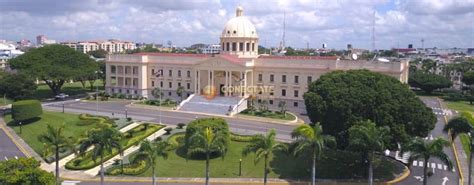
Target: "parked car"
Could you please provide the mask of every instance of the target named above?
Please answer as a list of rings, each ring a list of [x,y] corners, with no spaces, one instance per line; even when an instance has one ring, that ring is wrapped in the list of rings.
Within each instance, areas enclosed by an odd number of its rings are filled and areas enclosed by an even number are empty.
[[[64,93],[61,93],[55,96],[56,99],[64,99],[70,96]]]

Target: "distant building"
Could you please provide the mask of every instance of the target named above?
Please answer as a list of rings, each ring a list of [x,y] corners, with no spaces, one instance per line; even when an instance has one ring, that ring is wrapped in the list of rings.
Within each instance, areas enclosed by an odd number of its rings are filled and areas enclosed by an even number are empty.
[[[109,53],[122,53],[126,51],[127,50],[132,50],[137,48],[136,44],[132,42],[115,40],[116,39],[109,39],[111,40],[103,41],[87,41],[67,42],[63,42],[60,44],[68,46],[76,50],[77,51],[84,53],[101,49],[106,51]]]
[[[58,43],[54,40],[50,40],[44,35],[39,35],[36,37],[37,43],[37,45],[40,46],[48,44],[54,44]]]
[[[202,52],[200,53],[207,54],[219,54],[221,49],[221,46],[218,44],[211,44],[213,45],[208,45],[205,47],[198,49]]]
[[[2,43],[0,43],[0,69],[4,70],[4,69],[8,68],[8,60],[17,56],[23,54],[23,52],[19,50],[17,50],[15,45],[10,43],[4,42]]]

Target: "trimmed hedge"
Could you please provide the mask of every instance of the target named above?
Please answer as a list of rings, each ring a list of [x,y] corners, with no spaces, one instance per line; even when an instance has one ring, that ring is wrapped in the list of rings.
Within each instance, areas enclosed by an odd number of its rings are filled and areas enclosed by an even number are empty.
[[[109,118],[109,117],[104,116],[100,116],[85,114],[80,114],[79,116],[80,122],[76,123],[76,125],[80,126],[84,126],[93,124],[97,123],[98,124],[108,124],[112,126],[112,127],[116,127],[118,125],[116,125],[114,120]]]
[[[150,162],[147,160],[138,160],[136,157],[136,155],[134,155],[130,157],[131,159],[129,164],[124,164],[123,167],[123,175],[138,175],[143,173],[151,167]],[[122,168],[120,164],[119,164],[111,167],[106,170],[106,175],[121,175],[122,173]]]
[[[167,139],[169,145],[167,149],[168,150],[174,150],[178,148],[183,145],[184,141],[185,134],[183,133],[177,133],[172,135]]]
[[[37,100],[25,100],[21,101],[13,102],[12,107],[12,119],[13,119],[18,122],[19,121],[26,121],[41,116],[43,112],[42,109],[41,103]]]
[[[254,135],[243,135],[232,133],[231,133],[230,137],[232,141],[241,142],[250,142],[252,139]]]

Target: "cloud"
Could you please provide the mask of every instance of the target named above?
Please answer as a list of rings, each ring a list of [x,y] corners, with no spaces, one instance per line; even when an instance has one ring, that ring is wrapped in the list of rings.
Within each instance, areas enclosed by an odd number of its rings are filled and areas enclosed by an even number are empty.
[[[235,16],[235,8],[239,5],[244,8],[244,13],[255,25],[260,38],[260,43],[269,46],[277,46],[282,39],[284,14],[286,14],[286,44],[295,47],[306,47],[307,42],[312,47],[318,47],[324,42],[332,48],[343,48],[349,43],[361,48],[371,48],[373,14],[375,9],[375,31],[377,48],[404,47],[410,43],[419,45],[420,39],[425,39],[425,47],[473,47],[474,34],[474,0],[274,0],[270,1],[264,0],[162,0],[74,0],[63,1],[43,0],[0,0],[0,39],[15,40],[26,38],[33,40],[36,35],[43,34],[60,41],[73,40],[107,39],[114,38],[142,42],[166,43],[168,40],[179,46],[188,46],[195,43],[218,43],[220,34],[227,20]]]

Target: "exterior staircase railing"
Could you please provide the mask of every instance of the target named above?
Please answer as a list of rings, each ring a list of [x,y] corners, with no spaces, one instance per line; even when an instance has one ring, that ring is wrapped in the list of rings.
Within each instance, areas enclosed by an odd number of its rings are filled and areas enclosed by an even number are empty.
[[[192,94],[184,100],[180,102],[178,106],[177,105],[176,110],[179,110],[183,105],[191,100],[195,95],[196,94]]]
[[[228,114],[229,116],[233,116],[237,114],[246,109],[247,109],[247,98],[249,97],[248,95],[244,97],[238,102],[239,103],[235,105],[232,107],[232,111],[231,109]]]

